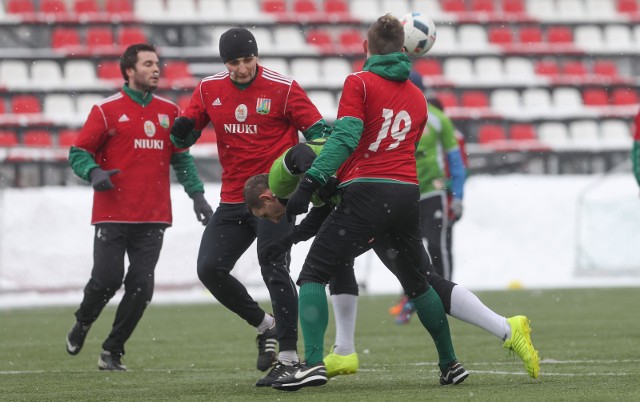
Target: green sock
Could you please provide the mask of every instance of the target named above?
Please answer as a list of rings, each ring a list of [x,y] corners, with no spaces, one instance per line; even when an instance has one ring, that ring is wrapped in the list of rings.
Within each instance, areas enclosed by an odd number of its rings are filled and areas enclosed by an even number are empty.
[[[429,288],[429,290],[412,300],[416,309],[416,312],[422,324],[427,330],[433,339],[439,356],[439,365],[441,369],[448,367],[456,358],[451,338],[450,329],[443,305],[441,300],[433,288]]]
[[[300,287],[299,296],[299,315],[300,323],[304,339],[305,359],[308,365],[313,365],[323,360],[323,352],[324,337],[328,324],[328,305],[325,288],[325,285],[318,283],[306,283]]]

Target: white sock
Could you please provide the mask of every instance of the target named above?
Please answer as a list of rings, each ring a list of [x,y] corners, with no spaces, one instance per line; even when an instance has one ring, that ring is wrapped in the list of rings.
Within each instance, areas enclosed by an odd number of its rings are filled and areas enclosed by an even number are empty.
[[[356,315],[357,311],[357,296],[349,294],[336,294],[331,296],[335,320],[336,330],[335,347],[333,352],[340,355],[347,355],[355,353],[355,345],[354,340]]]
[[[258,333],[262,334],[263,333],[267,330],[271,328],[275,325],[275,321],[274,317],[270,315],[265,313],[265,315],[261,323],[256,327],[258,331]]]
[[[288,366],[292,366],[294,362],[299,362],[299,358],[297,353],[294,349],[289,351],[280,351],[278,355],[278,360],[284,364]]]
[[[511,328],[506,318],[497,314],[482,303],[476,295],[459,285],[455,285],[452,291],[450,315],[465,322],[475,325],[489,332],[504,341],[511,336]]]

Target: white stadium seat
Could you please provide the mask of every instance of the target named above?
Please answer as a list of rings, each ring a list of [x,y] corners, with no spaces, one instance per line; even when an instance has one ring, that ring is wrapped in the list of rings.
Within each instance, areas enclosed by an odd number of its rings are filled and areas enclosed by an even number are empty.
[[[456,57],[446,59],[443,63],[443,73],[450,81],[460,83],[468,83],[474,80],[474,74],[471,60],[466,58]]]
[[[484,26],[475,24],[469,24],[460,26],[457,33],[458,39],[458,46],[464,50],[471,50],[476,51],[485,49],[488,43],[487,38],[487,32]]]
[[[490,106],[496,113],[505,114],[515,114],[521,112],[521,103],[520,96],[516,90],[508,89],[497,89],[492,92],[490,96]]]
[[[556,122],[546,122],[540,124],[537,130],[538,136],[541,142],[553,147],[561,146],[563,147],[569,145],[569,138],[566,126],[562,123]]]
[[[104,99],[104,96],[97,94],[84,94],[78,96],[76,100],[76,105],[77,115],[79,119],[86,120],[87,117],[93,106],[99,102]]]
[[[524,90],[522,94],[522,98],[523,110],[530,113],[544,113],[548,112],[551,108],[551,96],[548,89],[544,88],[529,88]]]
[[[60,66],[57,62],[48,60],[34,62],[31,67],[31,78],[30,82],[32,86],[39,88],[47,89],[58,88],[62,86],[62,72]]]
[[[380,9],[379,4],[377,0],[350,0],[348,2],[351,15],[356,16],[363,21],[369,23],[375,21],[378,17],[382,15],[382,11]]]
[[[499,84],[504,78],[503,64],[500,58],[496,57],[481,57],[475,60],[475,74],[478,81],[491,83],[495,84]]]
[[[275,58],[271,57],[267,58],[262,58],[261,56],[259,64],[265,67],[275,71],[283,75],[287,76],[291,76],[289,66],[289,64],[286,59],[282,58]]]
[[[320,65],[322,80],[324,84],[333,87],[341,88],[347,76],[352,72],[350,63],[344,59],[332,57],[332,58],[323,59]]]
[[[49,94],[44,97],[43,112],[45,116],[55,122],[62,123],[62,124],[67,123],[76,115],[76,111],[73,98],[66,94]]]
[[[602,33],[601,29],[597,26],[593,25],[583,25],[575,28],[574,33],[574,42],[577,47],[587,50],[603,50],[603,40]]]
[[[229,19],[229,9],[226,0],[200,0],[196,2],[197,4],[196,13],[198,17],[206,21],[224,21]]]
[[[91,61],[85,60],[72,60],[65,63],[64,68],[64,85],[71,88],[95,87],[98,81],[97,80],[95,66]]]
[[[309,98],[312,102],[318,109],[318,110],[325,119],[334,120],[337,114],[337,107],[335,97],[331,92],[327,91],[309,91],[308,94]]]
[[[600,145],[599,130],[597,122],[590,120],[580,120],[569,123],[569,127],[570,139],[573,144],[583,146],[591,146],[596,147]]]
[[[17,60],[6,60],[0,62],[0,85],[5,86],[8,88],[25,88],[30,86],[29,69],[25,61]]]
[[[308,58],[297,58],[292,60],[291,61],[290,66],[291,76],[303,87],[314,85],[315,86],[321,85],[320,79],[321,79],[319,60]]]

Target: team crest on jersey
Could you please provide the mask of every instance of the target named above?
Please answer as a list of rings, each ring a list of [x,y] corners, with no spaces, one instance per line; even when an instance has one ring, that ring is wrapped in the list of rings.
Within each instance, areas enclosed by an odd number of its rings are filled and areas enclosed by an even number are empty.
[[[156,128],[154,123],[152,121],[148,120],[144,122],[144,130],[145,134],[149,137],[153,137],[154,136],[156,132]]]
[[[262,98],[258,98],[257,101],[256,108],[256,112],[264,115],[270,113],[271,99]]]
[[[169,120],[169,116],[165,114],[158,114],[158,120],[161,127],[165,128],[169,128],[170,124]]]
[[[243,122],[247,119],[248,113],[248,109],[246,105],[242,104],[241,104],[239,105],[238,105],[235,111],[235,116],[238,122]]]

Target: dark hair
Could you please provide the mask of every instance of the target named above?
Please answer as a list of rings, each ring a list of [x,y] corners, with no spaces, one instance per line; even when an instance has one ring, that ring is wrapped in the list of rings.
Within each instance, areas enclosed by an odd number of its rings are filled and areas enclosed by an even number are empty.
[[[372,55],[376,54],[383,55],[402,51],[404,44],[404,29],[400,21],[389,13],[378,18],[369,28],[367,34],[369,53]]]
[[[264,205],[264,201],[259,198],[264,191],[269,188],[268,179],[268,174],[264,173],[265,174],[260,174],[250,177],[245,183],[243,191],[243,196],[248,210],[251,211],[255,208],[260,208]]]
[[[152,45],[144,43],[134,44],[126,48],[120,59],[120,67],[121,73],[125,81],[128,82],[128,77],[125,71],[129,68],[134,68],[138,60],[137,59],[138,53],[142,51],[147,51],[157,53],[156,48]]]

